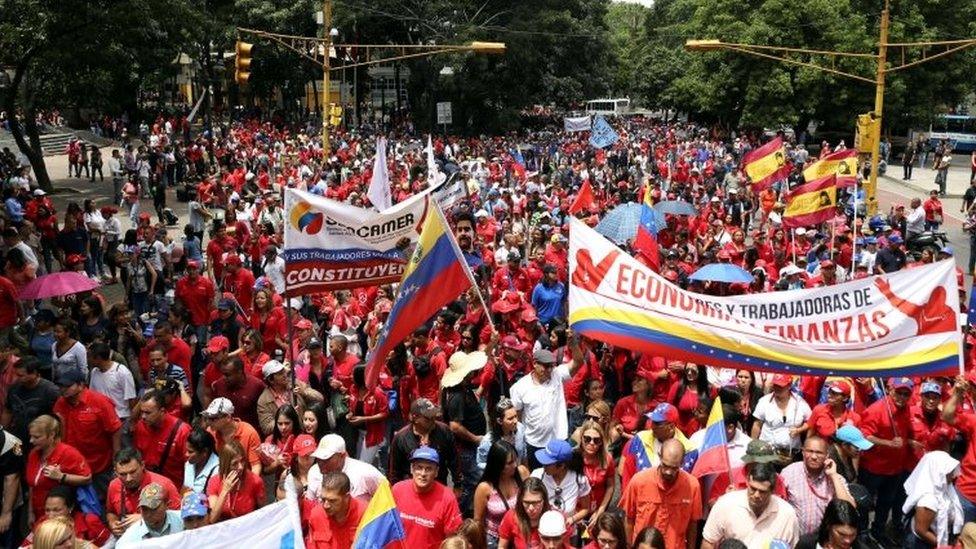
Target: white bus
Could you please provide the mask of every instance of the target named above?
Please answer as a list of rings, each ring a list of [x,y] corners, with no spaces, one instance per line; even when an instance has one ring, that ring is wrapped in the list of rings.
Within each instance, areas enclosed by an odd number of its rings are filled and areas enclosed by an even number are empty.
[[[600,99],[587,101],[586,108],[586,113],[590,115],[613,115],[618,116],[630,113],[630,99],[626,98],[620,99]]]

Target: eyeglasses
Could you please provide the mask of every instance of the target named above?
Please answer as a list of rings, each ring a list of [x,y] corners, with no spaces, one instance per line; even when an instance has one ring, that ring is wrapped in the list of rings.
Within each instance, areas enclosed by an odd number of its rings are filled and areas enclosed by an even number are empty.
[[[602,444],[602,437],[598,436],[587,436],[585,434],[582,438],[585,444]]]
[[[611,547],[617,545],[618,541],[616,538],[606,538],[598,536],[596,540],[598,544],[603,547]]]
[[[523,499],[522,501],[523,507],[533,507],[542,506],[544,502],[543,500],[527,500]]]

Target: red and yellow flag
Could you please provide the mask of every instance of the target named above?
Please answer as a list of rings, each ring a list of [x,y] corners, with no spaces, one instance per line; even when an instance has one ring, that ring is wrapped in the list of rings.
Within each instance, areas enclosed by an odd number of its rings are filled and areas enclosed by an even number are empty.
[[[791,167],[787,160],[784,144],[781,137],[777,137],[764,145],[747,153],[743,158],[743,169],[751,180],[755,190],[762,190],[770,186],[778,179],[784,179],[789,175]]]
[[[836,174],[831,174],[820,179],[809,182],[796,188],[790,192],[787,198],[787,205],[782,218],[784,228],[804,227],[821,223],[833,217],[835,213],[837,191]]]
[[[857,176],[858,153],[856,149],[845,149],[828,154],[803,170],[804,181],[811,182],[818,180],[832,174],[836,174],[836,182],[838,187],[843,188],[856,184]]]

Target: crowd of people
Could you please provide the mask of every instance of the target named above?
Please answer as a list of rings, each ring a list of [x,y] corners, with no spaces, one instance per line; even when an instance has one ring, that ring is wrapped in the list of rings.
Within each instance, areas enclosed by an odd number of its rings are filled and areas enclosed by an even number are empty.
[[[252,119],[193,135],[181,117],[159,117],[137,131],[143,139],[105,155],[111,199],[57,207],[26,171],[9,171],[4,181],[3,274],[0,278],[0,467],[4,475],[0,519],[4,547],[138,547],[141,541],[241,517],[281,498],[298,497],[305,545],[314,548],[349,548],[371,496],[389,481],[408,547],[472,549],[822,547],[975,547],[976,511],[976,377],[858,378],[802,376],[715,367],[612,346],[574,333],[567,320],[568,219],[575,215],[594,227],[608,210],[629,202],[683,200],[695,205],[696,215],[671,216],[657,236],[663,277],[689,291],[726,295],[812,288],[918,266],[954,256],[952,248],[912,250],[911,241],[944,219],[938,192],[863,220],[840,198],[834,220],[791,231],[782,227],[783,193],[802,182],[802,169],[844,143],[811,151],[803,143],[788,144],[791,176],[757,193],[741,170],[741,157],[764,141],[763,135],[721,133],[689,123],[663,123],[638,117],[613,121],[620,140],[604,150],[587,145],[588,133],[565,133],[553,128],[520,135],[435,138],[432,148],[441,171],[456,172],[470,194],[448,213],[455,238],[478,283],[384,357],[379,386],[368,386],[363,365],[393,307],[395,285],[285,297],[282,189],[293,187],[366,208],[374,138],[338,130],[325,163],[317,135]],[[394,203],[428,187],[427,160],[419,137],[393,132],[389,171]],[[714,401],[721,401],[731,471],[699,479],[690,473]],[[39,301],[19,299],[20,291],[39,275],[74,270],[100,282],[100,288]],[[735,263],[754,275],[750,284],[700,283],[688,278],[698,266],[716,262]],[[94,165],[78,143],[68,176],[77,177]],[[587,180],[595,193],[592,205],[570,214],[574,198]],[[173,200],[186,203],[187,225],[174,227]],[[141,210],[142,199],[152,197],[154,213]]]

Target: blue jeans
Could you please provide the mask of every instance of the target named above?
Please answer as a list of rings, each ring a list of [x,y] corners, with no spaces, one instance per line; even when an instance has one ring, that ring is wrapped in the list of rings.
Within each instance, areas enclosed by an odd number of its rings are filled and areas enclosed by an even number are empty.
[[[460,482],[461,493],[459,499],[459,506],[464,516],[470,516],[473,512],[473,501],[474,493],[481,476],[481,471],[477,465],[477,446],[464,446],[458,445],[457,449],[458,471],[461,477]]]
[[[965,522],[971,522],[976,521],[976,504],[970,500],[955,488],[959,498],[964,516]]]
[[[907,477],[905,473],[893,475],[878,475],[862,469],[859,475],[859,481],[875,499],[875,517],[870,529],[876,539],[882,539],[889,517],[894,525],[901,529],[902,512],[901,507],[906,497],[904,490],[904,482]]]

